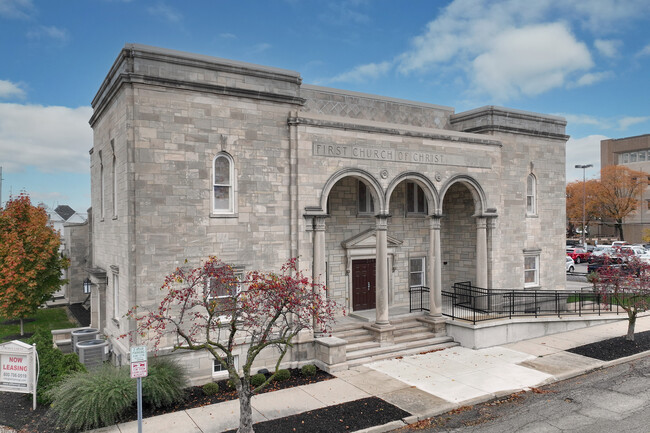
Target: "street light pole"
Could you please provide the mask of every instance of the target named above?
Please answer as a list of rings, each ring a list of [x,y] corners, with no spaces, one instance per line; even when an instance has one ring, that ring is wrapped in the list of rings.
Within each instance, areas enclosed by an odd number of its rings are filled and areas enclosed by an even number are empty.
[[[586,240],[585,236],[586,214],[586,168],[590,168],[594,166],[591,164],[587,164],[585,165],[575,165],[575,168],[582,169],[583,171],[583,210],[582,229],[581,238],[582,246],[585,247]]]

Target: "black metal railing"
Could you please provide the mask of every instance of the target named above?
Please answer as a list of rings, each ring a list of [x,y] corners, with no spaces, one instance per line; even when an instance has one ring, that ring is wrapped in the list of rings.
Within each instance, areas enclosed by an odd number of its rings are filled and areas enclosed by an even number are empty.
[[[606,304],[602,296],[591,288],[586,288],[580,291],[515,290],[488,289],[472,286],[471,282],[455,283],[450,291],[442,290],[443,315],[456,319],[465,320],[475,323],[481,321],[503,318],[522,317],[559,316],[597,314],[614,312],[618,314],[625,310],[616,303],[612,303],[608,296]]]
[[[430,288],[423,286],[409,287],[409,306],[410,312],[423,311],[430,311],[429,306],[429,302]]]

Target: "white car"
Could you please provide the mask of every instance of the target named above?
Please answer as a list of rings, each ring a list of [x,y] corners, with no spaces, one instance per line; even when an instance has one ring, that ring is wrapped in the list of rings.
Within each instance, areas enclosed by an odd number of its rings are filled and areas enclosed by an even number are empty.
[[[574,260],[569,256],[566,256],[566,271],[567,273],[571,273],[574,272],[575,266]]]
[[[640,260],[646,263],[650,264],[650,253],[646,253],[638,256],[639,260]]]

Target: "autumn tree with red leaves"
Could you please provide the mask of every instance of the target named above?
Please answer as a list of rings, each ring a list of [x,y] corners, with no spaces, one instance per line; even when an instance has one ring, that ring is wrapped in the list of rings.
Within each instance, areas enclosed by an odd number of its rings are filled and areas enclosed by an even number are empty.
[[[174,350],[208,351],[228,372],[230,381],[235,384],[240,403],[240,420],[239,433],[253,433],[251,398],[273,380],[283,359],[297,334],[303,330],[313,330],[327,332],[334,318],[336,303],[320,296],[322,287],[303,275],[297,268],[295,258],[284,265],[279,273],[252,271],[239,280],[232,267],[212,257],[202,265],[193,269],[178,268],[166,277],[161,289],[166,295],[155,311],[144,312],[135,307],[126,314],[136,321],[136,328],[130,337],[138,336],[153,343],[156,350],[163,346],[172,345]],[[274,372],[262,385],[251,387],[251,369],[256,357],[265,349],[274,349],[278,355]],[[242,347],[246,349],[246,358],[241,368],[243,376],[239,376],[235,362],[235,354],[240,352]],[[167,340],[171,335],[173,342]]]
[[[642,195],[648,184],[648,174],[643,172],[632,170],[623,166],[613,165],[601,168],[600,178],[593,186],[589,207],[594,208],[594,212],[602,217],[606,225],[608,220],[612,220],[620,241],[624,240],[623,225],[624,219],[639,208]]]
[[[45,209],[33,206],[28,195],[22,194],[16,197],[11,197],[6,203],[4,209],[0,209],[0,316],[10,319],[20,319],[21,335],[24,335],[23,319],[35,313],[65,282],[61,277],[61,270],[68,266],[68,261],[59,255],[60,236],[48,223],[48,217]]]
[[[623,264],[615,263],[611,259],[606,259],[605,264],[598,270],[597,274],[593,279],[595,289],[605,304],[614,304],[625,310],[628,316],[628,330],[625,338],[629,341],[634,341],[635,325],[637,316],[639,312],[647,311],[650,306],[650,265],[630,253],[622,253]]]

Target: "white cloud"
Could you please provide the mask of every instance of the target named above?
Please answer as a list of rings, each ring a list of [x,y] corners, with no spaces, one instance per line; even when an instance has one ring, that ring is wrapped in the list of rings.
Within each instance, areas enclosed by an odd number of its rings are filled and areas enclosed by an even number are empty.
[[[635,117],[630,116],[619,119],[618,122],[619,129],[624,130],[625,130],[631,126],[636,124],[643,123],[650,121],[650,116],[641,116]]]
[[[272,45],[268,43],[260,43],[254,46],[253,46],[250,52],[252,54],[260,53],[269,49],[273,46]]]
[[[351,70],[338,75],[329,80],[331,82],[363,82],[381,77],[382,76],[389,72],[392,67],[392,62],[383,62],[381,63],[371,63],[355,67]]]
[[[225,39],[236,39],[237,37],[235,34],[231,33],[223,33],[219,34],[219,37]]]
[[[17,84],[10,81],[4,80],[0,80],[0,99],[12,98],[13,97],[24,98],[25,94],[24,90]]]
[[[587,1],[583,0],[554,0],[548,2],[550,7],[556,8],[558,11],[573,15],[581,23],[583,27],[598,35],[605,33],[610,33],[620,31],[621,26],[625,25],[621,21],[632,19],[642,19],[650,13],[650,3],[646,0],[591,0]]]
[[[589,115],[579,114],[558,113],[554,113],[555,115],[564,117],[567,121],[568,124],[580,124],[593,125],[603,127],[605,127],[602,120]]]
[[[572,86],[578,87],[591,85],[595,83],[614,76],[613,72],[609,71],[603,71],[605,72],[587,73],[581,76]]]
[[[28,39],[35,40],[39,40],[45,38],[53,39],[62,42],[67,42],[69,39],[69,34],[67,30],[63,29],[53,26],[38,26],[40,27],[30,30],[26,35]]]
[[[88,151],[92,146],[93,135],[88,120],[92,114],[92,109],[88,107],[71,108],[58,106],[25,105],[8,103],[0,103],[0,153],[3,167],[9,172],[21,171],[25,166],[34,166],[42,172],[60,172],[87,173],[89,169]]]
[[[171,23],[179,23],[183,18],[182,14],[175,9],[165,4],[161,3],[159,5],[153,6],[147,8],[148,13],[154,16],[162,19],[167,21]]]
[[[567,142],[566,147],[566,182],[568,183],[577,180],[582,180],[583,174],[583,169],[575,169],[575,165],[581,165],[592,164],[593,168],[586,169],[586,175],[587,179],[591,178],[598,177],[600,170],[600,141],[610,138],[603,135],[591,135],[589,136],[576,139],[571,137]]]
[[[618,40],[609,40],[595,39],[594,44],[595,48],[603,55],[610,58],[618,57],[620,47],[622,46],[622,41]]]
[[[636,54],[637,57],[646,56],[646,55],[650,55],[650,44],[648,44]]]
[[[31,0],[0,0],[0,16],[8,18],[19,18],[24,19],[30,16],[34,9],[33,4]]]
[[[522,95],[533,96],[564,85],[571,74],[577,71],[590,69],[594,64],[586,46],[575,38],[563,24],[559,23],[536,25],[506,31],[501,33],[492,41],[492,45],[487,51],[475,58],[472,64],[475,88],[481,93],[486,93],[497,99],[510,99]]]

